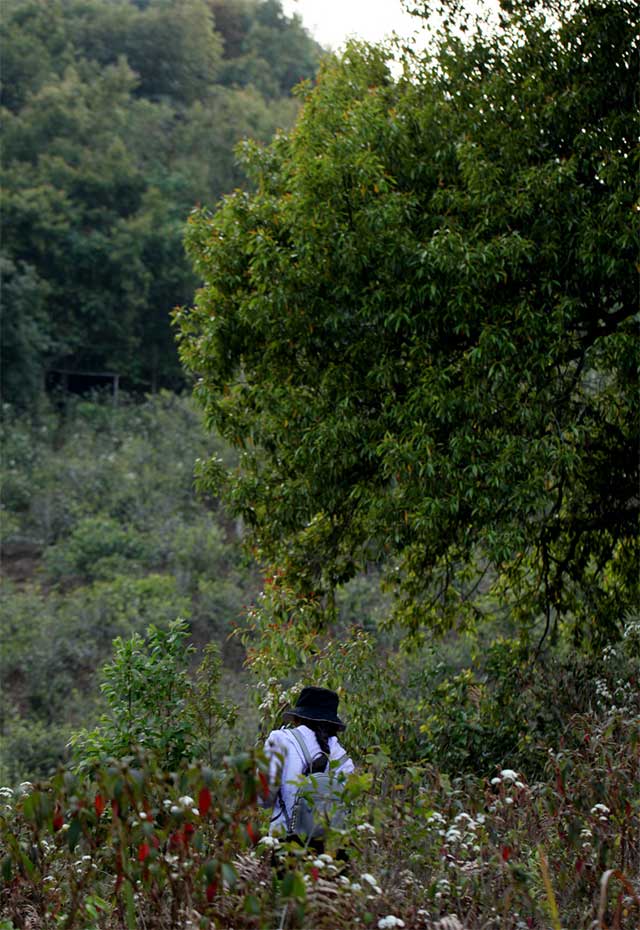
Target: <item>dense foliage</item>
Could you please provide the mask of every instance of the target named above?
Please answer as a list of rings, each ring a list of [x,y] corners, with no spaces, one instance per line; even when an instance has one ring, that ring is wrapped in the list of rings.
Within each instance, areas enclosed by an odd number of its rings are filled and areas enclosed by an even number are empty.
[[[296,110],[290,87],[315,74],[319,49],[295,18],[284,17],[278,0],[248,0],[241,4],[215,0],[152,0],[148,3],[117,0],[6,0],[0,25],[3,56],[1,99],[3,162],[3,242],[0,263],[3,302],[2,389],[4,399],[28,408],[42,390],[46,370],[111,370],[126,378],[130,387],[178,386],[183,380],[169,324],[169,310],[191,299],[195,282],[182,248],[182,225],[195,203],[210,203],[245,179],[232,154],[235,143],[246,135],[267,140],[278,126],[290,126]]]
[[[113,640],[120,636],[134,658],[140,651],[130,637],[142,637],[151,623],[164,632],[178,616],[186,619],[198,652],[184,671],[194,670],[211,640],[221,647],[227,698],[237,700],[242,686],[242,649],[226,639],[256,591],[255,571],[240,552],[236,527],[213,499],[196,496],[193,485],[193,461],[214,451],[228,455],[220,443],[204,436],[199,413],[188,399],[162,393],[142,404],[80,401],[68,404],[65,414],[52,410],[35,420],[5,412],[2,433],[2,555],[0,647],[0,779],[5,785],[49,773],[65,755],[65,746],[75,729],[94,726],[105,707],[98,688],[98,670],[111,657]],[[149,700],[159,694],[160,682],[155,680]],[[173,698],[178,701],[180,691],[172,677]]]
[[[491,778],[448,776],[427,763],[394,764],[374,742],[374,729],[367,724],[382,708],[379,695],[349,695],[348,711],[358,715],[358,732],[346,737],[368,743],[367,752],[356,756],[363,773],[349,777],[350,816],[345,829],[331,838],[322,856],[266,836],[266,817],[255,804],[267,785],[259,752],[228,756],[213,767],[184,760],[169,772],[160,766],[152,745],[119,762],[93,763],[83,776],[68,771],[45,783],[0,789],[0,832],[4,843],[2,909],[7,918],[2,930],[18,927],[118,928],[233,927],[407,927],[434,930],[585,930],[635,927],[640,913],[640,891],[634,878],[640,865],[640,804],[637,791],[640,761],[638,689],[628,690],[620,669],[639,671],[640,628],[635,623],[622,646],[601,659],[598,707],[567,719],[561,741],[546,747],[547,762],[541,778],[533,781],[523,770],[501,769]]]
[[[545,18],[545,4],[503,4],[502,28],[494,34],[473,30],[463,41],[447,26],[432,57],[405,60],[405,74],[394,80],[382,51],[353,45],[342,58],[326,62],[292,133],[279,135],[268,149],[246,146],[246,164],[258,191],[231,195],[213,216],[205,210],[194,217],[187,242],[197,270],[207,280],[194,309],[179,314],[183,360],[200,377],[197,394],[220,434],[241,450],[240,467],[228,476],[231,503],[252,528],[263,558],[279,566],[301,592],[331,590],[370,564],[385,564],[387,585],[398,594],[396,617],[412,628],[458,626],[504,610],[519,620],[524,639],[538,639],[564,619],[579,642],[620,636],[624,611],[637,602],[638,453],[636,237],[633,222],[637,167],[639,8],[626,0],[584,0]],[[207,474],[212,487],[222,478],[215,461]]]
[[[243,149],[256,192],[230,194],[215,213],[195,212],[188,236],[197,272],[207,280],[194,309],[177,313],[184,358],[197,378],[206,421],[190,400],[173,393],[35,402],[45,367],[111,365],[138,385],[179,379],[166,329],[166,310],[192,288],[178,245],[182,217],[195,198],[217,197],[241,178],[229,152],[239,131],[263,137],[293,116],[290,84],[314,71],[318,48],[274,0],[9,0],[2,25],[7,51],[3,77],[8,233],[0,262],[7,308],[2,432],[0,680],[0,930],[293,927],[452,930],[633,930],[640,921],[640,625],[637,609],[637,481],[634,289],[631,277],[638,12],[628,0],[502,2],[499,31],[476,29],[455,0],[431,54],[404,57],[402,74],[389,69],[387,51],[355,45],[325,65],[291,133]],[[357,767],[347,784],[348,817],[321,854],[269,836],[262,738],[305,683],[335,688],[348,726],[342,738]]]

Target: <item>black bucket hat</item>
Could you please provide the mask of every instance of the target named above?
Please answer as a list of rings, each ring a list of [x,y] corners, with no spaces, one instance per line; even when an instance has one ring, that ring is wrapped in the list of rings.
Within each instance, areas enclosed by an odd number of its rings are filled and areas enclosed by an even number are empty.
[[[303,688],[297,700],[296,706],[284,712],[283,719],[287,721],[294,717],[313,722],[331,723],[339,729],[345,729],[345,725],[337,714],[339,699],[337,693],[325,688],[311,686]]]

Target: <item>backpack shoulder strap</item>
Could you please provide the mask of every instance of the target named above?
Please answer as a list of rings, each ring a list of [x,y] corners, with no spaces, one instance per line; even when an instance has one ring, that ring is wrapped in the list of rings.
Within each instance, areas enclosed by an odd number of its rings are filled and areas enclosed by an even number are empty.
[[[305,761],[306,766],[310,769],[313,763],[310,753],[303,738],[296,728],[294,728],[289,731],[294,738],[302,753]]]

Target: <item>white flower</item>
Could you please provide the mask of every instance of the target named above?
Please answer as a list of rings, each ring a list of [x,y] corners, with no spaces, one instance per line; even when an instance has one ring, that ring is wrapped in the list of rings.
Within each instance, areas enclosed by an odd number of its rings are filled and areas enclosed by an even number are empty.
[[[496,776],[497,777],[492,778],[491,781],[491,785],[496,785],[500,784],[502,780],[501,778]]]
[[[175,804],[171,806],[170,810],[171,814],[176,815],[181,813],[181,808]]]
[[[322,859],[318,858],[317,858],[313,860],[312,865],[317,868],[321,869],[325,867],[325,863]]]
[[[178,803],[183,807],[187,807],[192,808],[194,805],[194,799],[189,796],[183,796],[179,798]]]
[[[473,819],[470,815],[465,812],[460,812],[454,819],[454,823],[458,823],[461,821],[466,820],[471,828],[475,828],[475,823]]]
[[[140,811],[139,814],[139,819],[143,821],[147,819],[147,813],[144,811]]]
[[[326,853],[321,853],[318,858],[324,862],[325,863],[329,863],[333,862],[333,858],[330,854]]]
[[[192,808],[191,812],[193,816],[198,817],[200,816],[199,811],[196,807]]]
[[[397,927],[401,928],[405,926],[405,924],[403,920],[392,915],[387,916],[379,920],[377,925],[380,930],[388,930],[388,928],[393,928]]]
[[[355,882],[350,884],[350,890],[354,892],[358,892],[362,890],[362,886],[359,883]]]
[[[602,814],[607,815],[611,812],[605,804],[597,803],[591,810],[591,814]]]
[[[280,842],[278,838],[274,836],[270,835],[266,835],[261,838],[259,844],[265,847],[270,848],[276,848],[280,846]]]
[[[514,771],[509,769],[505,769],[500,772],[500,776],[505,780],[509,780],[514,782],[518,781],[518,774]]]
[[[13,791],[10,787],[4,786],[6,787],[0,787],[0,797],[5,798],[11,798],[13,795]]]

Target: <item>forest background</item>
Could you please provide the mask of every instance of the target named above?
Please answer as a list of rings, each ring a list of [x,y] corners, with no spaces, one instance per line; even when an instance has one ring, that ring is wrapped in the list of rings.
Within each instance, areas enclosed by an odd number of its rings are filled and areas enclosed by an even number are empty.
[[[630,147],[637,104],[637,13],[628,2],[578,4],[573,19],[551,4],[502,5],[502,34],[491,37],[452,3],[433,50],[390,72],[387,52],[355,45],[321,65],[322,50],[276,0],[153,2],[8,0],[3,9],[2,379],[3,431],[0,781],[7,786],[3,907],[19,927],[35,907],[43,922],[106,926],[175,918],[268,927],[282,909],[318,928],[327,922],[450,927],[631,926],[638,908],[638,722],[636,286],[629,270],[638,246],[630,227],[637,167]],[[257,762],[244,755],[303,683],[320,682],[340,690],[360,774],[353,784],[352,856],[366,879],[356,882],[331,861],[290,857],[286,879],[272,888],[263,858],[247,851],[258,839],[261,818],[237,793],[251,793]],[[172,816],[145,835],[135,809],[165,801]],[[182,356],[178,358],[169,312],[176,308]],[[19,788],[50,775],[65,765],[50,787]],[[176,800],[198,796],[192,814]],[[117,803],[106,824],[103,798]]]

